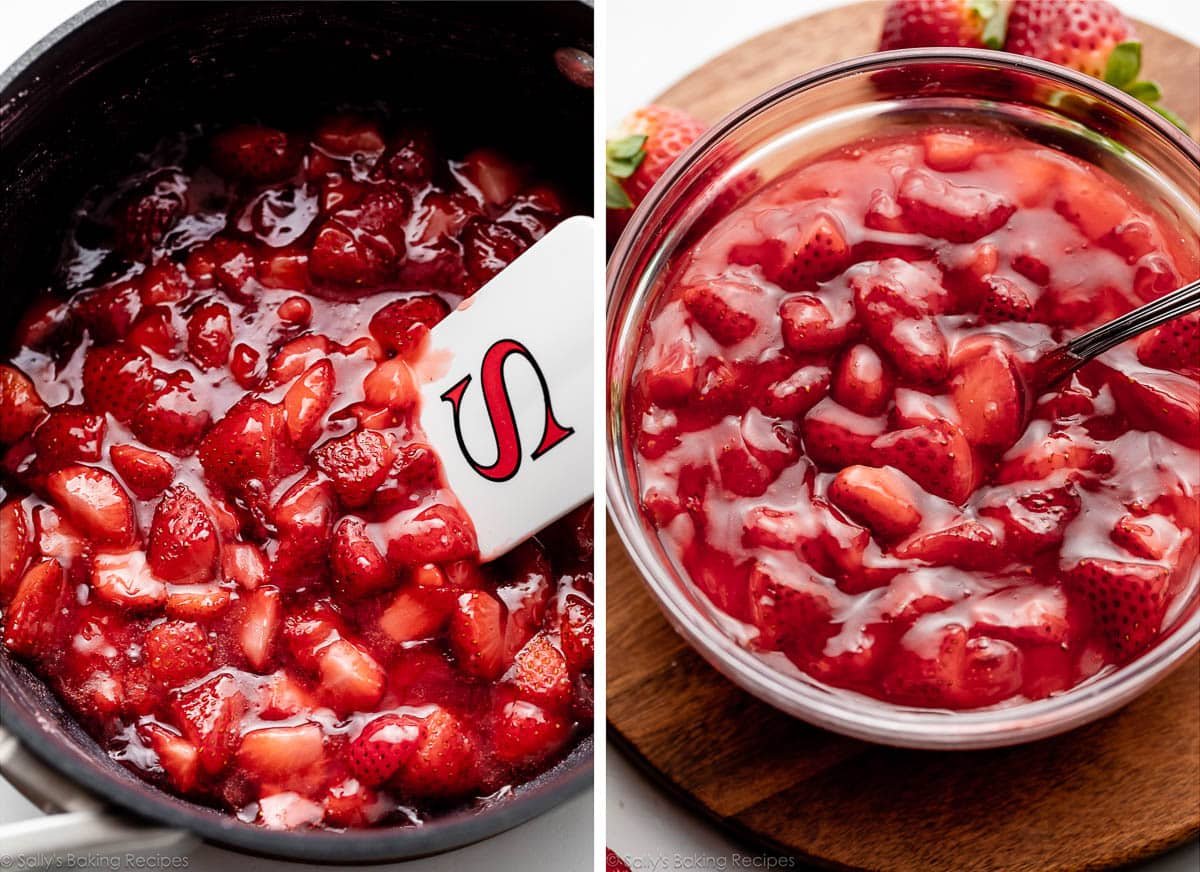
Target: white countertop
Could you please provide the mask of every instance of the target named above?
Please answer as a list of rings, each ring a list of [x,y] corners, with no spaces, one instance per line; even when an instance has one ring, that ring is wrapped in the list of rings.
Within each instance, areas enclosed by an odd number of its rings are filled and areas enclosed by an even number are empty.
[[[607,0],[607,61],[604,65],[605,127],[612,128],[622,116],[645,103],[704,62],[762,32],[801,17],[842,4],[833,0],[742,0],[732,3],[686,3],[686,13],[680,14],[681,0]],[[632,870],[768,868],[744,852],[711,823],[684,809],[617,751],[610,749],[606,759],[607,845],[629,860]],[[1138,18],[1181,35],[1200,45],[1200,4],[1168,0],[1117,0],[1117,5]],[[1200,868],[1200,845],[1195,842],[1142,866],[1145,872],[1194,872]]]

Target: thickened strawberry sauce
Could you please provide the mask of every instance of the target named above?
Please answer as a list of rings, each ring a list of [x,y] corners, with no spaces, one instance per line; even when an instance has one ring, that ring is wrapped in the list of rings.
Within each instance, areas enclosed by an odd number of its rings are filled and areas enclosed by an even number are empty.
[[[590,727],[593,634],[591,508],[581,509],[494,563],[480,565],[472,525],[444,483],[439,462],[416,425],[414,372],[428,329],[558,222],[566,211],[560,195],[492,151],[447,161],[424,129],[386,133],[371,119],[339,115],[307,135],[244,125],[163,146],[136,177],[85,202],[69,237],[59,293],[37,300],[17,330],[14,356],[0,368],[2,479],[0,591],[4,646],[43,676],[109,753],[158,785],[270,827],[351,827],[419,820],[428,809],[492,794],[544,770]]]
[[[628,401],[642,506],[693,580],[717,607],[750,627],[748,646],[785,654],[800,670],[821,681],[900,704],[961,709],[1047,697],[1115,667],[1148,649],[1196,583],[1200,471],[1200,317],[1192,315],[1109,352],[1054,389],[1038,389],[1035,362],[1065,339],[1176,287],[1200,274],[1195,232],[1165,220],[1106,172],[1005,132],[937,128],[860,141],[799,167],[740,206],[701,238],[674,266],[644,332]]]

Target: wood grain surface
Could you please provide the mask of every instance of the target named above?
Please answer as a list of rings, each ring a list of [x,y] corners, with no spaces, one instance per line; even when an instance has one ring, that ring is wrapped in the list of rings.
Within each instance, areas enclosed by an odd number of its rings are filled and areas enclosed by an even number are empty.
[[[822,731],[782,714],[729,683],[673,632],[651,599],[610,526],[608,538],[607,617],[607,705],[610,738],[685,802],[722,824],[747,843],[792,854],[835,868],[883,870],[1073,870],[1106,868],[1143,859],[1200,834],[1200,657],[1193,657],[1164,682],[1116,714],[1066,735],[1023,746],[986,752],[942,753],[888,749]],[[659,99],[711,122],[769,87],[816,67],[873,50],[883,4],[870,1],[816,15],[762,35],[717,58],[669,88]],[[1137,26],[1145,46],[1145,76],[1160,82],[1170,106],[1200,131],[1200,48],[1149,26]]]

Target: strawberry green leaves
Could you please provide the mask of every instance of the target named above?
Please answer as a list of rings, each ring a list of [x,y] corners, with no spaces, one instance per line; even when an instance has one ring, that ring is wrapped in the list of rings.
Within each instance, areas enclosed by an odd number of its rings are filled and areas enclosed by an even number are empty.
[[[1115,46],[1108,58],[1104,74],[1104,81],[1124,91],[1142,102],[1184,131],[1188,133],[1187,123],[1166,107],[1159,105],[1162,95],[1161,89],[1155,82],[1138,80],[1142,62],[1142,44],[1136,41],[1125,41]]]
[[[634,204],[622,187],[619,180],[629,178],[635,172],[646,156],[645,145],[648,137],[644,135],[630,135],[617,139],[609,140],[606,144],[606,207],[610,209],[632,209]]]
[[[1005,41],[1007,17],[1006,8],[997,0],[973,0],[969,8],[983,21],[982,40],[984,45],[989,49],[998,50],[1002,49]]]

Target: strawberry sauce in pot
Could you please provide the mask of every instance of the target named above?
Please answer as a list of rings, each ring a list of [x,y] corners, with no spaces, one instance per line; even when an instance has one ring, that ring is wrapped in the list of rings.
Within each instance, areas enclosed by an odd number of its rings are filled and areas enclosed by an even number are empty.
[[[114,189],[96,191],[80,209],[61,264],[67,295],[47,295],[30,307],[17,331],[14,354],[0,369],[0,515],[3,645],[42,676],[110,755],[163,788],[272,828],[353,827],[418,820],[429,811],[521,783],[554,764],[590,729],[592,713],[592,509],[583,507],[494,563],[479,564],[472,525],[443,483],[439,460],[416,426],[412,372],[429,329],[568,214],[562,197],[521,166],[487,149],[448,161],[430,129],[386,126],[372,118],[341,114],[306,132],[237,125],[164,143],[139,172]]]
[[[1200,495],[1200,315],[1189,315],[1108,353],[1053,390],[1037,394],[1029,387],[1035,361],[1064,340],[1200,276],[1200,240],[1164,219],[1105,171],[1006,132],[964,127],[927,129],[857,141],[790,171],[727,215],[672,265],[641,338],[626,404],[642,511],[697,586],[718,608],[746,626],[748,647],[783,654],[799,669],[822,682],[908,706],[967,709],[1048,697],[1116,668],[1150,648],[1197,578]]]

